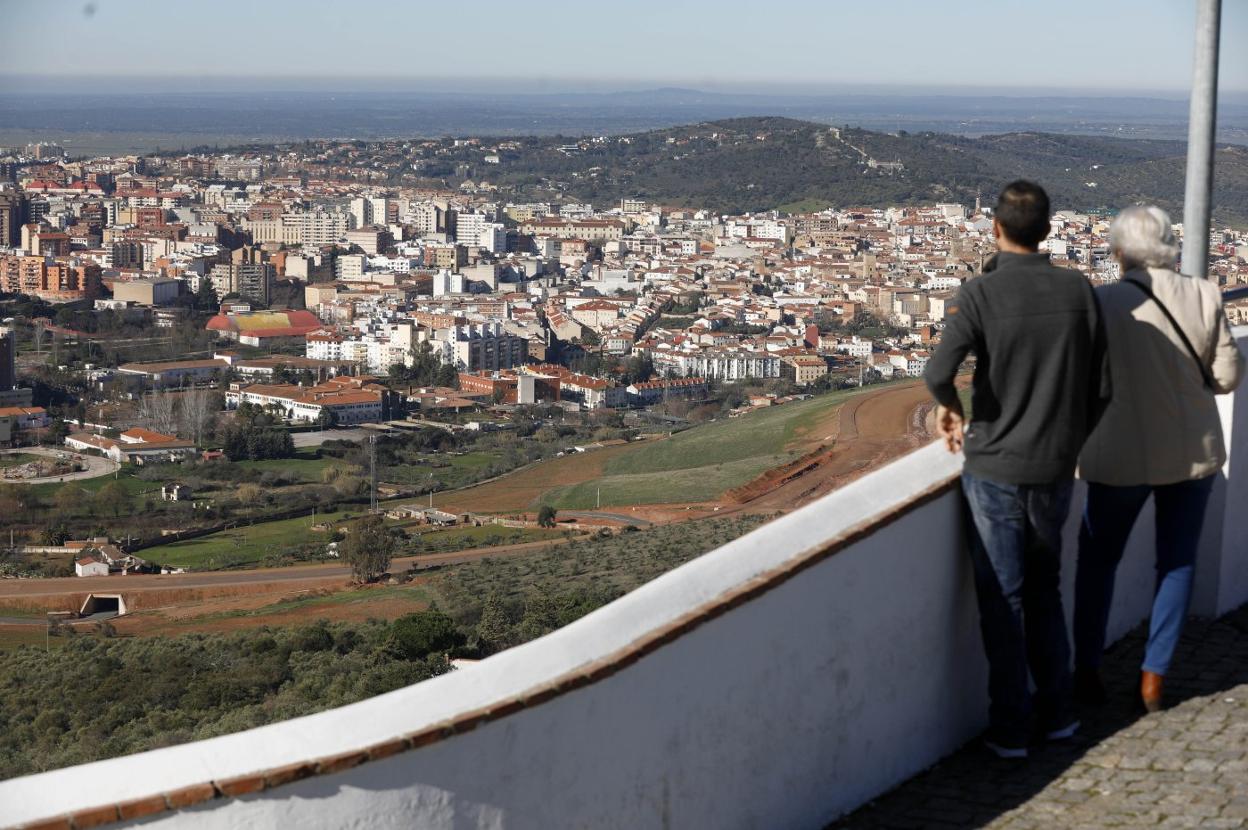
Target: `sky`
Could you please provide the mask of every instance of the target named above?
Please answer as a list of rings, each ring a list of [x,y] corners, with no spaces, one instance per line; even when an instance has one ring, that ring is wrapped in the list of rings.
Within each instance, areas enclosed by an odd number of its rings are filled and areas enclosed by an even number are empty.
[[[1194,38],[1194,0],[864,0],[852,3],[835,0],[645,0],[592,4],[567,0],[476,0],[470,3],[423,0],[213,0],[207,3],[184,0],[0,0],[6,47],[0,55],[0,91],[89,91],[115,84],[120,75],[129,91],[169,91],[398,88],[422,91],[588,91],[678,86],[715,91],[755,92],[783,88],[793,92],[919,90],[1154,94],[1180,94],[1189,86]],[[1221,85],[1224,92],[1248,91],[1248,50],[1234,46],[1248,42],[1248,1],[1223,2]]]

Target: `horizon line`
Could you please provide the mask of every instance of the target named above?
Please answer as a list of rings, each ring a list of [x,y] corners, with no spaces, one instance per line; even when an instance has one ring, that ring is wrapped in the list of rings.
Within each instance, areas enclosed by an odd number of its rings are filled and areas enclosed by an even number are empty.
[[[228,74],[200,75],[165,74],[155,80],[148,74],[0,73],[0,95],[47,94],[141,94],[322,92],[326,94],[385,92],[402,92],[435,95],[523,95],[623,94],[668,91],[720,96],[782,94],[792,97],[938,95],[944,97],[1046,97],[1186,98],[1191,92],[1187,86],[1135,88],[1092,86],[1003,85],[952,83],[907,84],[876,81],[792,81],[779,79],[715,81],[699,79],[499,77],[490,75],[449,77],[402,75]],[[1219,95],[1248,94],[1248,87],[1219,89]],[[100,90],[100,86],[125,81],[129,90]],[[277,85],[263,88],[239,89],[237,85],[257,82]],[[44,88],[26,91],[8,87],[30,83]],[[189,88],[174,88],[179,84],[187,84]],[[381,90],[367,85],[388,86]],[[438,86],[450,82],[454,87]]]

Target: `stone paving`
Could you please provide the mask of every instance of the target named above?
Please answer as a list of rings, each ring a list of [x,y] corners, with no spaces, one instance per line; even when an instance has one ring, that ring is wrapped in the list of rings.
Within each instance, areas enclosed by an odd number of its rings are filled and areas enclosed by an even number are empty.
[[[1145,633],[1139,629],[1110,649],[1102,669],[1112,702],[1103,707],[1082,709],[1083,730],[1072,741],[1038,747],[1026,761],[1001,761],[976,741],[922,774],[830,826],[831,830],[870,828],[988,828],[1012,830],[1157,827],[1162,828],[1248,828],[1248,604],[1216,621],[1189,620],[1166,686],[1167,710],[1150,716],[1134,704]]]

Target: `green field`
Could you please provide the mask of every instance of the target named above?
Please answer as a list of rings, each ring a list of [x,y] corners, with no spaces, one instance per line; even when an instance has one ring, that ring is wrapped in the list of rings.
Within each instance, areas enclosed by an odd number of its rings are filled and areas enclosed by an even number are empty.
[[[786,460],[784,455],[762,455],[719,464],[671,471],[610,475],[598,480],[559,488],[548,493],[541,501],[560,509],[593,510],[599,503],[599,492],[602,505],[643,504],[708,501],[718,498],[726,491],[749,481]]]
[[[317,542],[328,543],[331,539],[329,533],[310,530],[315,520],[310,516],[240,527],[197,538],[149,548],[138,553],[142,558],[161,565],[200,570],[213,570],[258,565],[269,557],[291,552],[306,544]],[[317,513],[315,523],[338,521],[352,514],[344,512]]]
[[[480,526],[468,526],[422,532],[418,529],[408,527],[408,532],[420,543],[414,546],[417,552],[430,553],[450,552],[472,548],[551,540],[559,538],[564,531],[556,529],[528,528],[512,528],[499,525],[488,524]]]
[[[87,479],[82,479],[64,483],[52,482],[29,485],[30,491],[41,499],[49,499],[60,489],[67,486],[82,491],[84,498],[88,498],[107,484],[115,480],[119,481],[130,495],[133,506],[143,493],[152,493],[158,501],[162,484],[135,477],[135,467],[127,464],[122,466],[116,475],[105,475]]]
[[[45,619],[47,612],[43,610],[33,610],[29,608],[0,605],[0,617],[34,619]]]
[[[49,637],[45,626],[5,626],[0,629],[0,653],[24,646],[31,646],[42,651],[46,648],[50,650],[58,650],[64,647],[69,641],[69,637],[63,636]]]
[[[341,460],[331,457],[317,458],[314,450],[302,449],[290,458],[242,461],[233,462],[235,466],[241,469],[251,469],[263,472],[274,471],[296,477],[306,482],[318,483],[322,481],[323,472],[326,468],[337,465],[345,466]]]
[[[472,484],[481,478],[481,470],[499,459],[498,453],[473,451],[462,454],[423,454],[420,459],[433,463],[410,464],[401,466],[378,468],[381,480],[403,484],[422,485],[431,479],[441,483],[441,489],[454,489]]]
[[[18,466],[42,458],[38,455],[18,452],[18,453],[0,455],[0,469],[5,468]]]
[[[819,420],[850,397],[878,389],[878,385],[865,389],[843,390],[699,426],[613,457],[606,464],[602,478],[550,490],[537,501],[564,509],[587,509],[596,506],[600,487],[603,504],[647,504],[710,500],[801,454],[797,445],[818,445],[826,435],[809,434]]]

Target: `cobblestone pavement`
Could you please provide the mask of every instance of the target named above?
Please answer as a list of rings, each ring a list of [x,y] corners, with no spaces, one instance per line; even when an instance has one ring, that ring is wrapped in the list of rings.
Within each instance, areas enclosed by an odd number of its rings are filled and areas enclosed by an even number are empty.
[[[1008,830],[1160,827],[1165,828],[1248,828],[1248,605],[1216,621],[1189,620],[1166,685],[1166,711],[1148,716],[1135,703],[1145,632],[1140,628],[1111,648],[1102,667],[1111,702],[1105,707],[1083,709],[1081,732],[1071,741],[1038,747],[1026,761],[1003,761],[990,754],[978,741],[833,825],[830,830],[870,828],[989,828]]]

